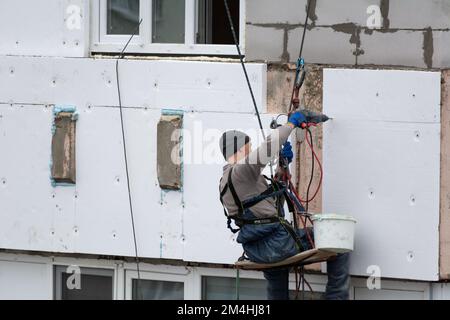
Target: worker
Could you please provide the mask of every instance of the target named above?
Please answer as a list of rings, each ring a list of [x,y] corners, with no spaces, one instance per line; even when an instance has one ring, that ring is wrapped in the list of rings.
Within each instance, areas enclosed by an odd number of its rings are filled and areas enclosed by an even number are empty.
[[[227,163],[223,169],[223,175],[219,186],[222,204],[229,219],[228,226],[231,230],[231,217],[240,228],[237,240],[243,247],[245,255],[252,261],[258,263],[273,263],[281,261],[302,251],[311,249],[311,245],[308,241],[307,232],[313,233],[312,228],[293,230],[291,225],[277,218],[281,210],[278,201],[281,197],[267,196],[268,184],[262,172],[266,165],[280,154],[291,163],[293,156],[292,148],[287,139],[294,128],[301,128],[308,120],[308,112],[296,111],[288,118],[288,123],[277,128],[264,142],[260,147],[252,151],[250,138],[245,133],[234,130],[224,132],[220,140],[220,148]],[[338,254],[333,260],[327,262],[328,281],[326,286],[325,299],[348,300],[349,280],[349,253]],[[264,277],[268,281],[267,290],[267,299],[272,300],[289,300],[289,269],[285,267],[264,271]],[[281,170],[278,165],[277,173]]]

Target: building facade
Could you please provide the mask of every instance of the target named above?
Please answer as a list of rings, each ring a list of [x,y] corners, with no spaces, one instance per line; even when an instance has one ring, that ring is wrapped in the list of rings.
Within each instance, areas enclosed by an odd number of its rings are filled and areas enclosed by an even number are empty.
[[[42,0],[5,0],[0,2],[0,297],[4,299],[67,299],[90,298],[113,299],[236,299],[236,271],[232,266],[243,251],[229,230],[217,195],[223,162],[217,144],[221,131],[234,128],[247,131],[256,143],[261,141],[252,101],[237,55],[223,3],[217,0]],[[449,299],[450,288],[446,283],[450,276],[450,71],[450,3],[445,0],[365,0],[355,1],[311,0],[303,54],[308,72],[301,94],[302,105],[333,117],[333,121],[313,129],[315,146],[324,168],[323,187],[310,206],[311,211],[349,214],[358,219],[351,268],[351,299]],[[229,0],[229,7],[263,124],[268,129],[273,116],[287,111],[306,14],[307,1]],[[265,299],[265,282],[260,271],[240,271],[239,294],[240,299]],[[303,143],[296,152],[295,174],[301,194],[305,194],[311,163],[310,153]],[[325,289],[326,275],[323,266],[314,266],[306,275],[315,293],[306,297],[318,298]],[[295,278],[293,273],[289,285],[294,299]],[[316,188],[321,174],[317,170],[312,188]],[[139,256],[139,272],[134,258]],[[292,140],[302,139],[299,133]]]

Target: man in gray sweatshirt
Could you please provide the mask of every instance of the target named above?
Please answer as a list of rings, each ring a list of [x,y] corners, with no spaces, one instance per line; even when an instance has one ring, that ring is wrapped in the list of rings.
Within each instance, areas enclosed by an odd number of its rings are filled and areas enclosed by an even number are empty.
[[[224,157],[227,162],[223,169],[223,174],[219,187],[221,195],[221,200],[229,216],[234,219],[240,228],[237,242],[242,244],[245,253],[250,260],[259,263],[274,263],[285,259],[300,252],[311,248],[305,231],[301,229],[293,231],[292,226],[281,223],[278,217],[282,204],[277,197],[259,197],[258,201],[253,201],[259,195],[268,189],[269,185],[261,173],[267,164],[279,155],[280,152],[292,161],[292,150],[288,141],[289,136],[294,128],[301,128],[302,124],[308,122],[307,115],[298,110],[290,116],[288,123],[275,130],[256,150],[252,151],[250,139],[246,134],[235,130],[228,131],[223,134],[220,141],[220,146]],[[334,260],[327,263],[328,281],[325,295],[325,299],[348,299],[349,275],[349,254],[340,254]],[[289,291],[288,286],[289,268],[281,268],[264,271],[264,276],[268,281],[267,294],[269,299],[289,299]],[[235,230],[230,226],[230,219],[228,223],[230,229]],[[247,206],[251,203],[251,207]]]

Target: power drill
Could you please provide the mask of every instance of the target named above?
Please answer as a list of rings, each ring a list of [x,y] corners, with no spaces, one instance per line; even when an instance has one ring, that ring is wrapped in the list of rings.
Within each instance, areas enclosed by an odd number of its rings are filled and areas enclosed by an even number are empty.
[[[317,124],[325,122],[331,119],[327,115],[303,109],[304,110],[300,110],[306,118],[307,119],[307,123],[302,124],[302,128],[305,128],[312,125],[317,125]]]
[[[301,110],[300,110],[305,117],[306,117],[307,123],[304,123],[302,126],[303,129],[312,125],[314,126],[320,123],[321,123],[325,122],[333,118],[330,118],[324,114],[319,113],[311,111],[304,109]],[[270,127],[271,129],[275,129],[280,126],[281,126],[277,121],[278,116],[277,118],[273,119],[271,123],[270,122]]]

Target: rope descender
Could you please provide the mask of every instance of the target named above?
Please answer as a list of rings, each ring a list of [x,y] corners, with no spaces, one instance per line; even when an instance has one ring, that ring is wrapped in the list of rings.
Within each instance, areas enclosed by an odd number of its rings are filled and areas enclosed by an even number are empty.
[[[291,107],[294,107],[290,111],[298,109],[299,105],[299,92],[305,80],[307,71],[306,70],[305,63],[303,58],[299,57],[297,61],[296,73],[295,78],[293,94],[291,103]]]

